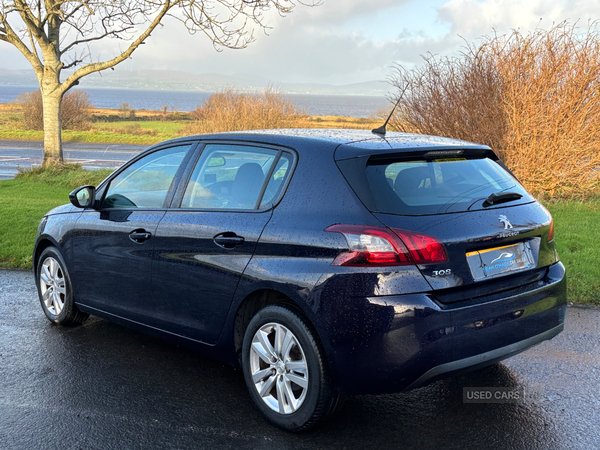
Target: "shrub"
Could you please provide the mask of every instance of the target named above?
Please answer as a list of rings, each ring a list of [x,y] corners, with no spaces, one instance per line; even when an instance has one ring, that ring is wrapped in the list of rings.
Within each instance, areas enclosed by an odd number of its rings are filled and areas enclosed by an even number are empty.
[[[189,134],[262,129],[291,128],[297,126],[300,112],[283,94],[276,89],[269,87],[261,94],[254,94],[242,93],[232,88],[225,89],[212,95],[190,115],[195,120],[183,130]]]
[[[142,127],[139,123],[129,123],[131,124],[126,124],[119,128],[113,128],[112,131],[116,133],[133,135],[142,136],[146,135],[153,136],[157,136],[157,131],[153,129],[146,129]]]
[[[120,105],[119,110],[119,114],[121,118],[135,118],[136,114],[136,110],[130,105],[126,102],[124,102]]]
[[[89,96],[85,91],[79,90],[69,91],[64,95],[61,108],[61,117],[62,129],[82,131],[91,129],[91,120],[90,109],[94,106],[90,103]],[[27,129],[34,130],[43,130],[43,105],[41,91],[22,93],[14,102],[22,106],[24,114],[24,124]]]
[[[509,35],[483,37],[480,45],[468,44],[459,57],[424,56],[424,65],[408,70],[398,65],[392,83],[398,90],[394,100],[401,98],[393,123],[398,129],[427,134],[434,134],[484,143],[493,147],[525,186],[539,196],[586,197],[598,191],[600,184],[600,60],[600,35],[596,23],[592,23],[582,34],[576,26],[564,22],[546,30],[537,29],[526,35],[516,30]]]

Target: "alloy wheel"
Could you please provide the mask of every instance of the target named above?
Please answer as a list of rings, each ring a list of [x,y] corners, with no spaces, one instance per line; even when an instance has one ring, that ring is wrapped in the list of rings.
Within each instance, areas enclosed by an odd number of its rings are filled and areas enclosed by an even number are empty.
[[[58,316],[63,309],[65,302],[67,293],[64,273],[58,261],[52,257],[47,257],[43,262],[40,268],[39,274],[40,288],[43,303],[49,312],[53,315]]]
[[[308,367],[304,352],[296,336],[286,327],[277,323],[267,323],[257,330],[253,337],[250,349],[250,370],[253,384],[265,404],[272,410],[281,414],[291,414],[298,410],[306,398],[308,387]]]

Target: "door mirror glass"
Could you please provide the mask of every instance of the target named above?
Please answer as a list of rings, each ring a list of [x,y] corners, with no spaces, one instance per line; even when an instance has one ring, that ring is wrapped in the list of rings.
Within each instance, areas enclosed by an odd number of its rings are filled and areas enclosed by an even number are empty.
[[[95,195],[95,187],[90,185],[86,186],[83,186],[76,189],[69,194],[69,198],[71,203],[75,206],[79,208],[89,208],[93,206]]]

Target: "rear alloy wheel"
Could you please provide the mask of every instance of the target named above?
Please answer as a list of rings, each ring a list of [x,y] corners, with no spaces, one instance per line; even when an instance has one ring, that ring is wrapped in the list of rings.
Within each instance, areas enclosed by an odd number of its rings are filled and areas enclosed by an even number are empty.
[[[295,431],[310,428],[333,412],[339,396],[333,389],[323,351],[306,319],[287,308],[280,306],[269,306],[257,313],[248,326],[244,338],[242,360],[245,379],[252,398],[259,410],[273,423],[279,427],[291,431]]]
[[[38,260],[36,281],[37,283],[39,299],[45,314],[49,320],[57,324],[64,325],[78,324],[86,320],[90,315],[81,312],[74,303],[70,279],[66,270],[64,261],[58,250],[54,247],[48,247],[43,251]]]
[[[250,349],[250,369],[254,386],[266,405],[274,411],[283,414],[292,414],[301,406],[306,398],[308,384],[308,370],[304,352],[295,335],[284,326],[277,323],[268,323],[260,328],[254,335]]]

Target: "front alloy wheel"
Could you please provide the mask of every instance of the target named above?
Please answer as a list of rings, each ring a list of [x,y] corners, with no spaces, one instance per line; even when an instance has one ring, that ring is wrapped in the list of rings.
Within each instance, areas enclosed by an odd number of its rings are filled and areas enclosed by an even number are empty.
[[[49,312],[53,315],[58,316],[61,312],[64,306],[66,296],[65,277],[58,261],[49,255],[43,262],[40,267],[39,276],[39,283],[42,300]]]
[[[40,302],[45,314],[49,320],[57,324],[64,325],[71,325],[78,324],[86,320],[89,315],[80,311],[74,303],[72,286],[66,265],[59,250],[52,246],[48,246],[41,254],[37,260],[36,269],[36,281]]]

